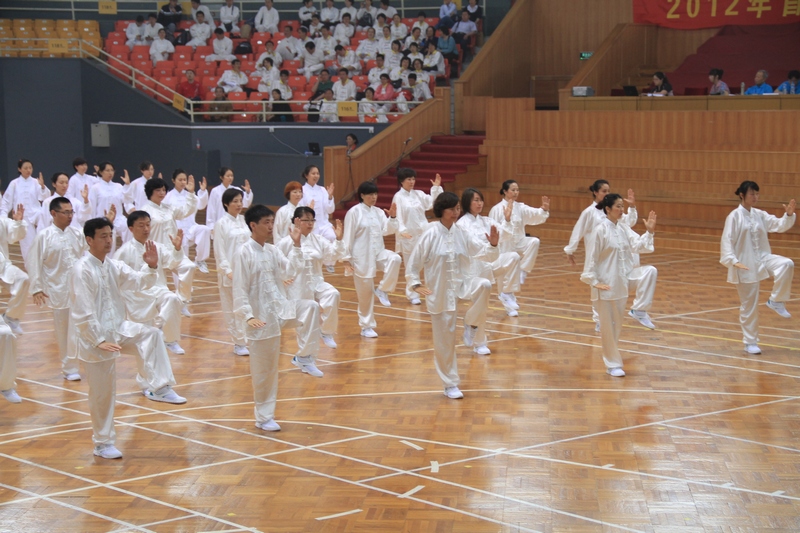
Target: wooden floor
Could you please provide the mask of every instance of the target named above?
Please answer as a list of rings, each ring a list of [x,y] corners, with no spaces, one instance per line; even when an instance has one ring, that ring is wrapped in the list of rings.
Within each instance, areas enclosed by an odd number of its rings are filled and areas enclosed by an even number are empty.
[[[508,318],[493,295],[489,319],[491,357],[480,357],[460,345],[458,350],[464,400],[447,400],[433,367],[428,314],[405,301],[400,283],[389,308],[377,306],[379,339],[359,337],[354,290],[340,265],[329,279],[342,293],[337,350],[320,349],[321,380],[301,373],[288,360],[296,341],[284,339],[277,417],[284,430],[274,435],[255,429],[248,358],[235,356],[220,313],[215,274],[198,275],[191,319],[183,319],[185,356],[171,356],[178,392],[189,399],[182,407],[148,401],[136,390],[134,356],[119,359],[116,425],[123,460],[104,460],[92,456],[86,382],[65,382],[60,376],[50,312],[30,306],[19,345],[18,390],[24,401],[17,406],[0,400],[0,532],[200,531],[493,533],[498,532],[795,532],[800,530],[800,310],[796,300],[787,306],[795,317],[784,320],[764,306],[772,281],[761,284],[761,356],[747,356],[742,350],[737,294],[715,254],[658,249],[656,253],[642,258],[659,269],[658,290],[651,314],[658,329],[651,332],[628,319],[621,340],[627,378],[606,376],[591,318],[589,291],[559,250],[564,243],[544,242],[536,268],[522,289],[520,318]],[[792,294],[800,294],[797,277]]]

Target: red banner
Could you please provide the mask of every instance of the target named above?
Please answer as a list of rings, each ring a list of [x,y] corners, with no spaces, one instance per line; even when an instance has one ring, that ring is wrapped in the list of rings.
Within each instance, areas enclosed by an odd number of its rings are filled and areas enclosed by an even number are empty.
[[[800,0],[633,0],[634,22],[679,29],[695,29],[721,27],[727,25],[767,25],[800,23]]]

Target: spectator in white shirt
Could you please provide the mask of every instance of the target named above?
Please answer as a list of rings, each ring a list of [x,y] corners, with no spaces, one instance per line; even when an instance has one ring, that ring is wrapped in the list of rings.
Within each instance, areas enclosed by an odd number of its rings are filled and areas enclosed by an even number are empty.
[[[423,102],[432,98],[428,84],[418,82],[416,73],[411,72],[407,75],[408,87],[411,91],[413,102]],[[397,104],[400,111],[405,113],[414,108],[416,104]]]
[[[321,103],[320,110],[320,122],[331,123],[335,123],[339,122],[338,115],[338,106],[334,98],[332,89],[327,89],[324,94],[324,97]]]
[[[393,39],[396,40],[404,41],[408,35],[408,27],[403,23],[399,14],[394,14],[391,25],[391,34]]]
[[[429,73],[425,72],[423,66],[423,59],[414,59],[412,63],[412,72],[416,73],[418,83],[430,84],[430,77]]]
[[[234,34],[238,34],[240,30],[238,26],[240,15],[239,7],[234,6],[234,0],[226,0],[226,4],[219,8],[219,13],[220,23],[225,29],[227,31]]]
[[[339,80],[334,83],[332,88],[333,96],[336,101],[354,101],[356,96],[356,86],[354,82],[349,79],[349,71],[345,68],[341,68],[338,72],[339,76]]]
[[[248,81],[248,76],[241,71],[241,61],[238,59],[234,59],[231,63],[232,69],[225,71],[218,82],[218,86],[222,87],[226,93],[244,91],[244,87]]]
[[[339,10],[339,17],[342,22],[345,14],[350,15],[350,21],[354,23],[357,18],[357,9],[353,5],[353,0],[345,0],[345,7]]]
[[[201,0],[191,0],[191,15],[194,21],[197,22],[197,14],[203,12],[205,21],[211,26],[214,26],[213,18],[210,10],[207,6],[201,5]]]
[[[371,87],[367,87],[365,91],[365,96],[359,103],[358,109],[359,117],[359,122],[364,123],[385,123],[389,121],[385,113],[378,114],[382,106],[374,100],[375,90]]]
[[[392,50],[392,46],[393,40],[391,36],[391,28],[388,26],[384,26],[382,30],[382,36],[378,38],[378,43],[377,47],[379,52],[384,54],[385,56]]]
[[[145,39],[144,16],[138,15],[134,23],[129,24],[125,31],[127,40],[126,44],[132,51],[134,46],[141,46],[146,44]]]
[[[272,58],[266,57],[256,70],[256,73],[260,74],[261,78],[258,85],[258,91],[260,92],[269,93],[276,82],[280,81],[280,72],[274,65]]]
[[[150,55],[154,65],[161,61],[168,61],[171,53],[175,51],[173,44],[166,39],[166,30],[162,27],[158,33],[158,38],[151,44],[150,51]]]
[[[264,60],[268,57],[273,60],[273,64],[276,68],[280,67],[283,61],[282,55],[276,51],[274,43],[270,40],[265,43],[265,50],[259,57],[257,61],[257,65],[262,65]]]
[[[291,100],[293,96],[293,92],[291,88],[288,84],[288,80],[290,75],[289,71],[284,69],[280,71],[280,79],[272,84],[272,91],[279,91],[280,95],[283,100]]]
[[[409,49],[411,44],[415,42],[418,46],[421,46],[422,39],[421,34],[421,29],[418,27],[414,27],[411,32],[411,35],[405,38],[404,47],[405,49]]]
[[[225,30],[219,27],[214,30],[215,38],[212,43],[214,54],[206,56],[206,62],[219,61],[232,61],[237,58],[233,53],[233,45],[231,39],[225,36]]]
[[[317,50],[315,43],[312,41],[305,43],[305,51],[301,59],[303,66],[297,69],[298,74],[303,74],[308,81],[313,76],[319,73],[324,67],[324,59],[321,51]]]
[[[426,14],[424,11],[420,11],[417,16],[417,20],[413,23],[412,28],[412,33],[414,28],[420,28],[422,36],[424,35],[429,25],[426,20]]]
[[[424,71],[434,72],[437,76],[446,74],[445,73],[444,59],[441,53],[437,49],[437,45],[431,40],[428,44],[428,53],[425,57],[423,64]]]
[[[399,65],[391,70],[390,75],[390,79],[394,82],[400,82],[400,86],[404,87],[408,87],[408,76],[410,73],[410,61],[407,57],[403,57],[400,61]],[[395,83],[396,88],[398,83]]]
[[[361,68],[361,64],[352,50],[347,50],[341,45],[337,45],[335,49],[335,54],[333,59],[334,63],[329,69],[330,75],[334,75],[342,68],[347,69],[349,74],[352,76],[360,74]]]
[[[375,59],[378,53],[378,42],[375,38],[375,29],[370,27],[367,31],[367,38],[362,40],[359,44],[356,50],[356,55],[362,60],[367,61],[373,59]]]
[[[452,28],[451,32],[457,44],[465,46],[465,41],[469,40],[472,36],[477,34],[477,27],[475,23],[470,20],[470,13],[465,9],[461,14],[461,18]]]
[[[350,45],[350,40],[353,36],[356,28],[351,23],[351,17],[349,13],[342,13],[341,18],[342,22],[336,26],[333,35],[338,44],[346,46]]]
[[[308,27],[308,35],[313,39],[318,38],[321,34],[321,30],[324,26],[319,17],[319,14],[312,14],[312,19],[310,24]]]
[[[411,61],[412,65],[417,60],[424,61],[424,57],[423,54],[419,53],[419,45],[415,42],[411,42],[409,46],[408,52],[406,56]]]
[[[296,47],[298,39],[292,35],[292,26],[286,25],[283,29],[284,38],[277,44],[276,51],[285,60],[293,60],[297,55]]]
[[[320,13],[320,19],[322,23],[329,27],[333,27],[338,23],[340,19],[339,10],[334,7],[334,0],[326,0],[326,7],[323,8]]]
[[[313,0],[303,0],[303,6],[299,9],[298,14],[298,18],[302,26],[308,27],[311,23],[312,15],[317,12],[316,8],[313,4]]]
[[[379,37],[383,35],[383,28],[391,25],[387,21],[385,15],[381,13],[376,17],[376,21],[373,27],[376,29],[376,33]]]
[[[372,0],[364,0],[361,7],[358,11],[356,17],[356,24],[360,32],[374,26],[377,15],[377,9],[373,5]]]
[[[439,21],[436,26],[437,29],[446,28],[450,28],[455,24],[457,17],[457,7],[452,0],[443,0],[443,4],[440,8],[439,13]]]
[[[255,28],[257,32],[268,32],[273,34],[278,32],[278,26],[280,19],[278,11],[273,6],[273,0],[265,0],[265,6],[260,8],[255,18]]]
[[[197,21],[189,30],[192,39],[185,44],[191,46],[195,49],[199,46],[205,46],[212,33],[211,27],[205,20],[205,14],[200,10],[197,14]]]
[[[380,4],[380,8],[378,10],[378,14],[384,14],[387,21],[392,20],[394,16],[397,12],[395,8],[390,5],[390,0],[381,0]]]
[[[396,40],[391,43],[391,50],[387,53],[385,53],[385,61],[388,67],[393,68],[400,66],[400,63],[404,56],[401,51],[402,49],[402,44],[400,40]]]
[[[376,66],[371,69],[368,73],[368,79],[370,86],[374,89],[381,85],[380,75],[385,74],[389,74],[391,70],[385,64],[384,54],[378,54],[376,57]]]
[[[305,52],[305,45],[309,42],[315,42],[310,37],[308,28],[301,26],[298,30],[299,37],[295,40],[296,58],[300,60]]]
[[[153,13],[148,15],[148,22],[144,26],[144,45],[149,45],[158,38],[158,31],[164,27],[161,24],[157,22],[157,15]]]
[[[331,35],[330,29],[326,26],[321,26],[321,36],[316,39],[315,42],[317,48],[323,55],[324,60],[330,60],[334,58],[335,54],[335,49],[338,43],[336,41]]]

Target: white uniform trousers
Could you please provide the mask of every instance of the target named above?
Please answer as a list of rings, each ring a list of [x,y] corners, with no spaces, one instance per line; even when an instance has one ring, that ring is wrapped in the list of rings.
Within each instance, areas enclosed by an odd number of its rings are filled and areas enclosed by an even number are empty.
[[[524,237],[515,244],[515,251],[521,256],[520,267],[524,272],[529,273],[533,270],[538,254],[540,244],[540,240],[535,237]]]
[[[758,302],[760,282],[743,284],[743,283],[736,284],[741,304],[740,311],[740,322],[743,332],[743,344],[758,344]],[[790,292],[793,275],[794,264],[792,260],[781,256],[771,254],[766,257],[764,262],[769,274],[774,277],[774,284],[770,299],[776,302],[784,302],[790,300]]]
[[[317,289],[314,293],[314,300],[319,303],[321,310],[321,333],[327,335],[334,335],[338,327],[338,309],[340,301],[340,294],[338,290],[327,282],[319,285]]]
[[[770,254],[764,260],[765,266],[770,276],[774,277],[774,283],[772,292],[770,298],[773,302],[787,302],[790,298],[791,285],[793,280],[794,263],[791,259],[778,255]]]
[[[519,279],[520,281],[521,259],[518,253],[511,252],[501,253],[491,265],[492,271],[496,281],[498,293],[518,293],[520,289]]]
[[[406,284],[405,293],[406,296],[409,301],[420,298],[419,294],[410,288],[408,284]],[[402,260],[404,265],[408,265],[408,261],[409,261],[413,247],[407,253],[404,249],[402,252]],[[418,237],[414,239],[415,243],[418,239]]]
[[[119,337],[115,342],[124,348],[129,347],[135,348],[139,373],[136,377],[138,389],[154,392],[167,385],[176,385],[161,331],[153,327],[137,324],[139,332],[133,337]],[[114,444],[116,435],[113,422],[116,388],[116,359],[90,363],[84,361],[84,370],[89,386],[89,404],[92,423],[94,444]]]
[[[0,390],[16,389],[15,376],[16,378],[16,359],[17,355],[16,344],[16,338],[8,325],[0,317]]]
[[[459,385],[460,381],[457,368],[456,347],[456,331],[457,311],[446,311],[438,314],[431,314],[434,351],[434,362],[437,373],[444,383],[445,388]],[[481,344],[477,339],[478,335],[483,335],[483,343],[486,342],[485,328],[488,306],[492,285],[490,281],[483,278],[474,278],[469,281],[470,287],[466,300],[470,300],[471,304],[464,317],[464,327],[478,326],[476,343]]]
[[[244,325],[236,317],[233,311],[233,302],[232,287],[224,287],[220,279],[218,284],[220,296],[220,304],[226,324],[228,330],[235,345],[245,346],[246,344]]]
[[[656,287],[657,275],[657,269],[650,265],[645,265],[633,269],[628,277],[629,281],[629,288],[634,289],[636,293],[632,307],[636,311],[647,311],[651,308]]]
[[[158,315],[151,325],[162,329],[165,343],[179,342],[181,335],[181,310],[183,303],[180,297],[172,291],[164,291],[156,297],[156,303],[158,310]]]
[[[604,363],[607,368],[622,368],[623,362],[618,348],[618,344],[622,329],[625,307],[627,299],[622,299],[613,300],[597,300],[593,302],[599,314],[601,339]]]
[[[10,295],[5,313],[8,317],[16,320],[20,320],[24,317],[26,309],[26,302],[30,281],[27,273],[13,265],[9,265],[6,269],[5,275],[3,276],[2,285],[9,291]]]
[[[171,271],[177,294],[180,296],[181,301],[185,304],[189,303],[191,300],[193,280],[196,269],[196,264],[185,255],[176,269]]]
[[[184,234],[182,249],[188,252],[190,245],[195,244],[195,262],[200,261],[206,261],[210,255],[211,241],[211,228],[207,226],[199,224],[194,224],[189,231]]]
[[[359,326],[363,329],[376,327],[376,322],[374,316],[374,278],[362,278],[354,274],[353,277],[355,288],[358,299],[358,306]],[[376,263],[378,270],[382,270],[384,274],[381,282],[378,287],[382,291],[389,293],[394,290],[398,278],[401,261],[400,256],[394,252],[387,250],[382,250],[378,256]]]
[[[63,309],[53,309],[54,331],[58,347],[61,360],[61,367],[63,375],[78,373],[79,371],[77,359],[69,358],[69,338],[70,328],[69,329],[70,311],[68,307]]]
[[[24,262],[26,260],[29,250],[33,244],[37,233],[37,229],[35,225],[29,222],[29,226],[25,236],[22,240],[19,241],[19,245],[21,250],[21,254]]]

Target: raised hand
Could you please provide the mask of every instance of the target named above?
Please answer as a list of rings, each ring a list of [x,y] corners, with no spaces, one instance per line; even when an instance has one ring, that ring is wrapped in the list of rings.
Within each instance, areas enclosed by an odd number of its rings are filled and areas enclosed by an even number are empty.
[[[202,189],[203,191],[207,190],[207,181],[205,176],[203,176],[199,186],[201,191]]]
[[[635,207],[636,201],[635,202],[635,197],[633,189],[628,189],[627,194],[627,198],[622,199],[630,206],[628,207]]]
[[[24,216],[24,205],[22,204],[18,204],[16,210],[14,210],[13,214],[12,219],[19,222],[23,220]]]
[[[149,267],[153,269],[157,268],[158,264],[158,253],[156,245],[153,241],[148,240],[145,244],[145,251],[142,256],[145,263],[147,263]]]
[[[116,217],[116,209],[115,204],[111,204],[110,208],[106,211],[104,211],[104,216],[113,224],[114,221]]]
[[[38,179],[38,183],[42,190],[48,189],[47,188],[45,184],[44,179],[42,172],[40,172],[39,175]]]
[[[325,188],[328,193],[329,199],[333,199],[334,190],[335,186],[332,182],[331,184],[325,187]]]
[[[187,181],[187,183],[186,188],[189,193],[194,193],[195,189],[195,181],[193,177],[193,175],[189,175]]]
[[[125,185],[129,185],[130,183],[130,179],[128,171],[125,168],[122,178],[122,180]]]
[[[391,218],[392,218],[396,217],[397,209],[397,207],[394,201],[391,205],[389,210],[384,209],[385,214]]]
[[[312,199],[309,203],[308,206],[311,210],[315,209],[315,200]]]
[[[650,211],[648,218],[645,222],[645,227],[649,233],[654,233],[656,225],[656,214],[654,211]]]
[[[80,192],[82,199],[83,199],[84,203],[89,203],[89,188],[87,183],[82,190]]]
[[[246,178],[244,181],[243,190],[248,194],[250,194],[251,190],[251,188],[248,180]]]
[[[494,247],[496,247],[499,241],[499,233],[496,226],[492,225],[490,228],[490,233],[485,235],[491,245]]]
[[[45,305],[47,296],[46,293],[40,291],[33,295],[33,298],[34,304],[41,307],[41,306]]]
[[[163,179],[162,173],[160,172],[159,172],[157,177],[160,179]]]
[[[293,242],[295,247],[300,247],[301,238],[302,234],[298,226],[291,226],[289,231],[289,235]]]
[[[336,219],[333,224],[334,228],[334,232],[337,240],[342,240],[343,236],[343,224],[341,220]]]
[[[795,199],[791,199],[788,205],[783,205],[785,211],[788,216],[792,216],[794,214],[796,207],[796,203]]]
[[[510,222],[513,212],[514,200],[512,199],[508,201],[506,206],[504,209],[504,217],[506,221],[506,222]]]
[[[543,195],[542,200],[542,209],[549,212],[550,206],[550,201],[549,197]]]
[[[183,230],[179,228],[175,236],[168,236],[173,245],[176,251],[180,251],[181,249],[183,237]]]
[[[437,173],[434,180],[431,180],[432,187],[433,186],[441,186],[441,183],[442,179],[440,175],[440,174]]]

